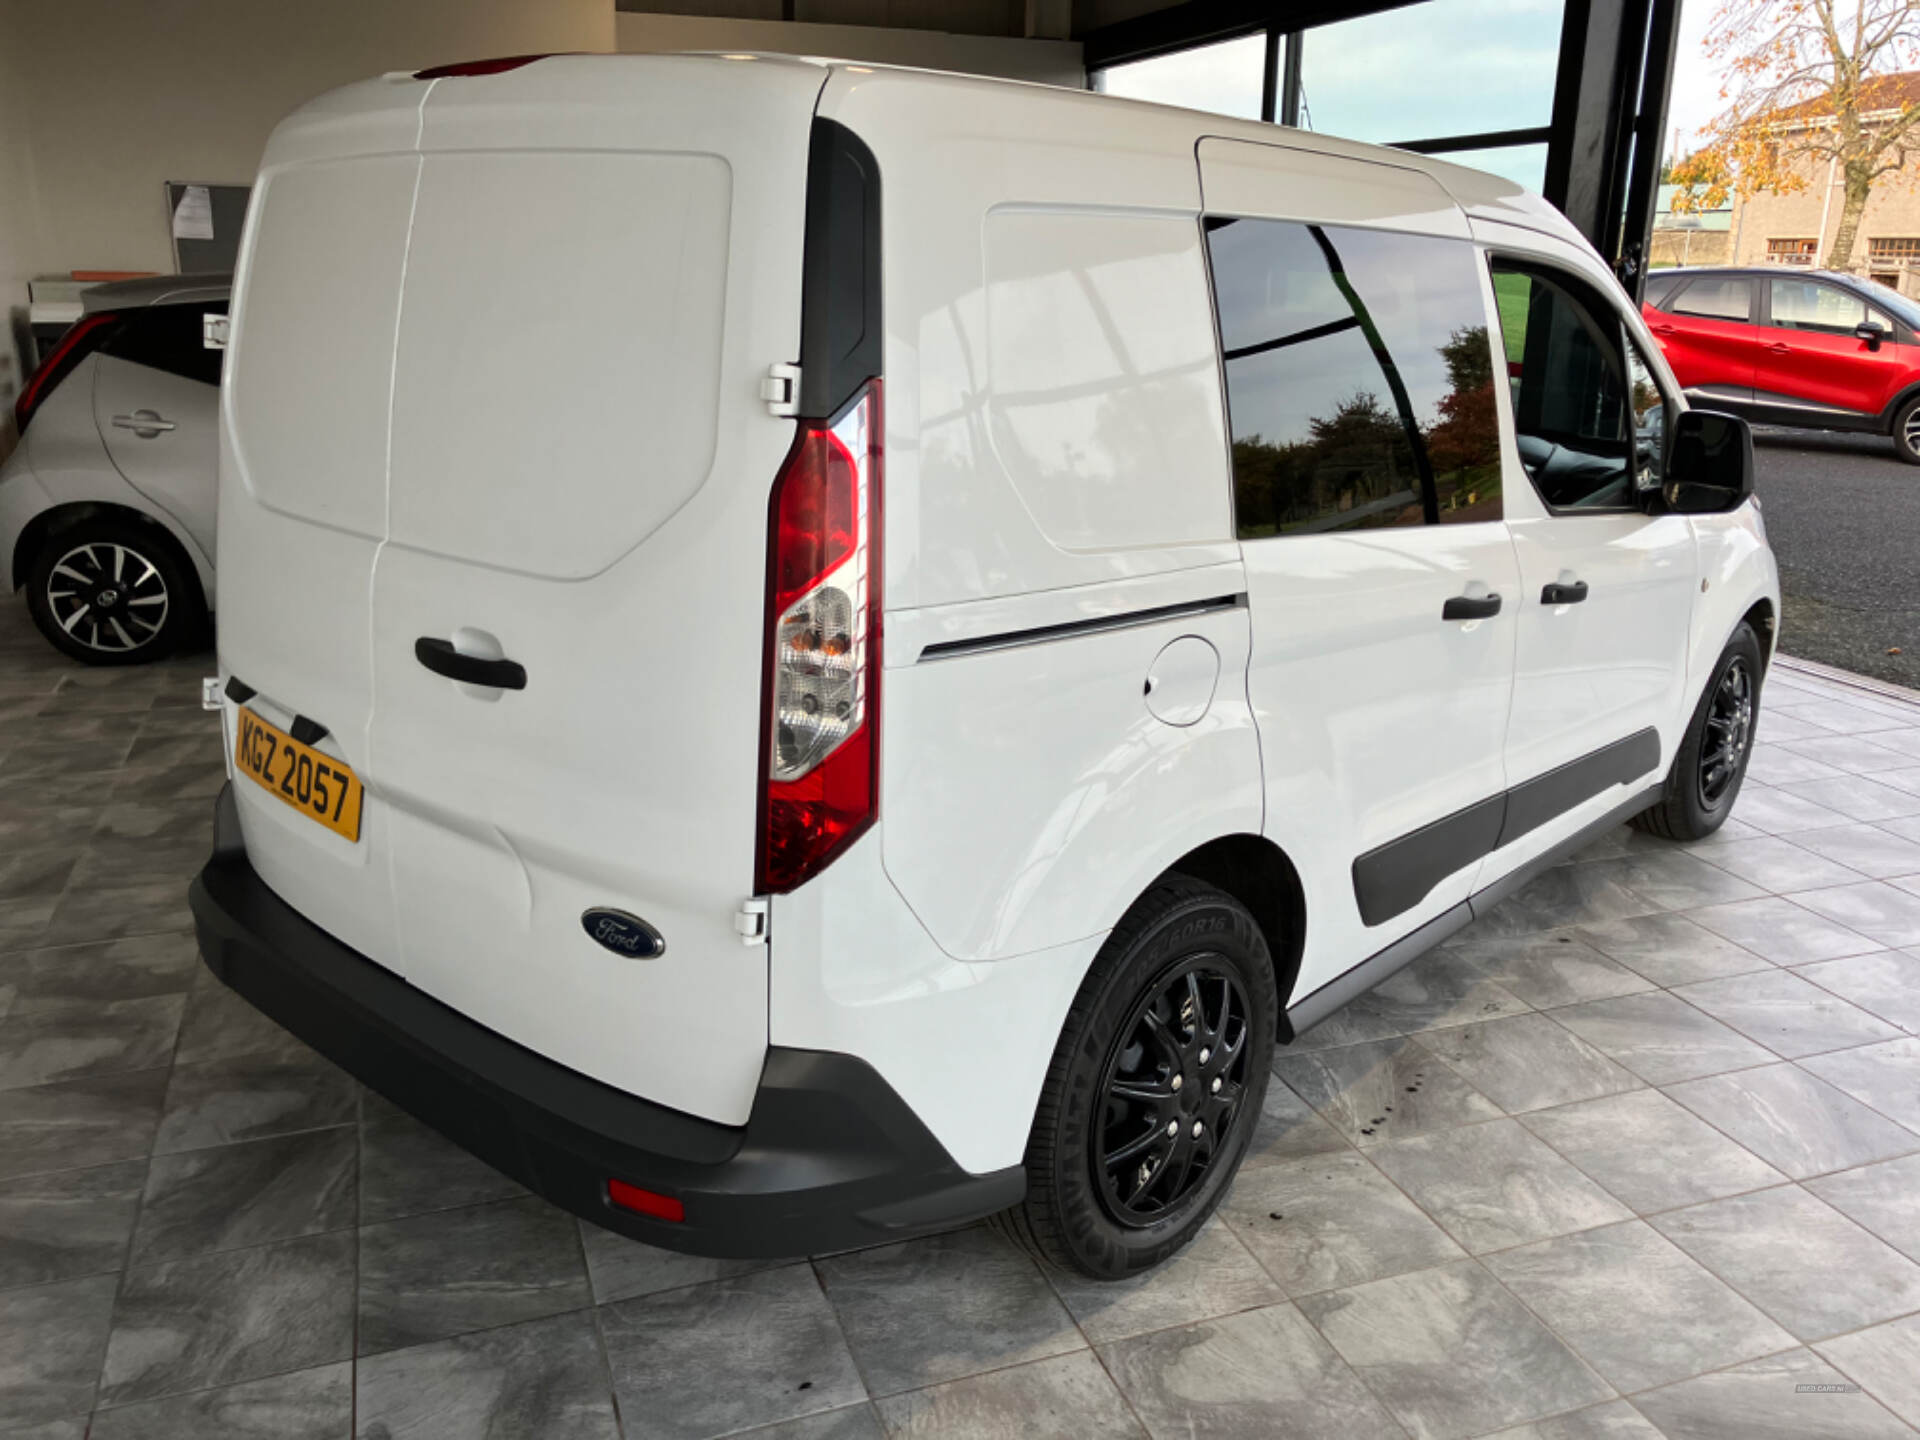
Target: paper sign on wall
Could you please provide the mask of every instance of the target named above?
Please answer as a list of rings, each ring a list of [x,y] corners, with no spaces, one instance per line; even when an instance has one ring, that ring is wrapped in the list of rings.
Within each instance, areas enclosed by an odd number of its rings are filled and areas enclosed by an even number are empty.
[[[172,215],[172,235],[177,240],[197,240],[212,241],[215,237],[212,202],[210,187],[203,185],[186,185]]]

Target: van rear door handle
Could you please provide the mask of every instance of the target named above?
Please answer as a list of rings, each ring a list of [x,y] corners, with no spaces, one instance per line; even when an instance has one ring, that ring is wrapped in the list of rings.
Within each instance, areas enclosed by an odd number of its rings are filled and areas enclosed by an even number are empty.
[[[1585,581],[1575,581],[1569,584],[1549,583],[1544,586],[1541,595],[1541,603],[1545,605],[1557,605],[1581,603],[1587,598],[1589,587]]]
[[[1489,618],[1501,612],[1502,599],[1496,592],[1483,597],[1463,596],[1451,597],[1445,601],[1442,614],[1444,621],[1462,621]]]
[[[457,652],[450,640],[421,636],[415,643],[415,657],[426,668],[449,679],[498,689],[523,690],[528,677],[523,666],[509,659],[489,659]]]

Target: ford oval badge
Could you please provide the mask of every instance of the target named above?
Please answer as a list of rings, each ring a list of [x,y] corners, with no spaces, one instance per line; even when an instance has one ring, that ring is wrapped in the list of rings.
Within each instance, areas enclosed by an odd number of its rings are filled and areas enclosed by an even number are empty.
[[[647,959],[656,958],[665,952],[665,941],[658,931],[644,920],[627,912],[609,908],[592,908],[582,914],[582,924],[587,934],[599,944],[617,954],[631,958]]]

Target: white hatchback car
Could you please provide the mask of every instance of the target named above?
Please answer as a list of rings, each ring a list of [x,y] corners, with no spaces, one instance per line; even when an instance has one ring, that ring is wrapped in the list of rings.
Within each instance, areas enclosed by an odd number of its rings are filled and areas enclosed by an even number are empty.
[[[1689,409],[1607,266],[1549,206],[1504,182],[1433,160],[1255,124],[1039,86],[766,56],[565,56],[389,76],[324,96],[282,124],[268,146],[241,252],[221,437],[219,661],[232,776],[193,902],[206,963],[233,988],[373,1087],[559,1205],[652,1244],[717,1255],[790,1255],[892,1239],[1010,1209],[1009,1228],[1056,1263],[1115,1278],[1164,1260],[1205,1222],[1253,1139],[1274,1051],[1591,837],[1630,818],[1660,835],[1703,836],[1738,793],[1780,601],[1741,421]]]
[[[14,589],[24,589],[32,618],[53,645],[76,659],[103,666],[144,662],[203,639],[212,605],[220,379],[230,280],[225,276],[145,277],[86,290],[83,313],[29,378],[14,404],[20,443],[0,469],[0,557]]]

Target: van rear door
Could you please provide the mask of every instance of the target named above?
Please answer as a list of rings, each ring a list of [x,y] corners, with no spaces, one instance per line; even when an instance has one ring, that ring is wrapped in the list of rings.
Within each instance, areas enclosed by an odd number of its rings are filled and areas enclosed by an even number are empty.
[[[566,1065],[666,1105],[730,1124],[747,1119],[766,1047],[766,946],[743,944],[735,919],[752,890],[760,733],[768,493],[795,431],[758,393],[769,364],[798,356],[808,132],[824,69],[780,60],[677,57],[557,57],[502,74],[437,80],[422,110],[419,168],[394,364],[387,536],[373,573],[371,773],[387,809],[400,964],[409,981],[478,1021]],[[665,944],[651,959],[596,942],[585,915],[603,907],[645,919]]]

